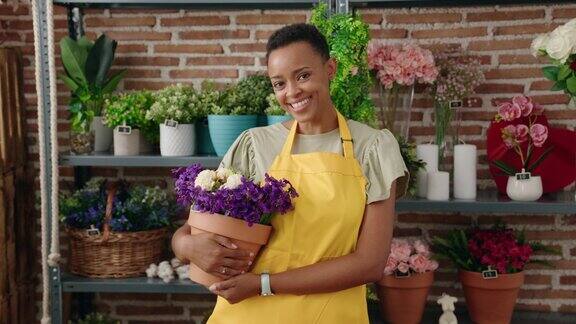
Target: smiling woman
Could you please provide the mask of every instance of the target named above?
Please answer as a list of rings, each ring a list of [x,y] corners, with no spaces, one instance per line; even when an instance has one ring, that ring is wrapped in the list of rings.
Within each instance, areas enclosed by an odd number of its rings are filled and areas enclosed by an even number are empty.
[[[251,273],[242,271],[250,258],[224,238],[215,236],[192,236],[186,224],[173,237],[173,248],[179,258],[190,261],[227,280],[210,286],[210,290],[220,296],[208,324],[233,323],[331,323],[368,323],[364,284],[380,280],[387,259],[393,227],[395,199],[405,192],[408,174],[394,136],[388,130],[377,130],[355,121],[345,119],[337,110],[330,97],[329,86],[337,67],[335,60],[329,57],[327,41],[313,25],[297,24],[278,29],[270,38],[267,47],[268,73],[278,102],[295,120],[264,127],[251,129],[241,134],[224,157],[222,166],[238,170],[260,182],[266,173],[274,177],[288,179],[299,193],[294,210],[272,221],[273,233],[268,244],[256,258]],[[205,259],[214,260],[207,265]],[[213,255],[223,256],[215,259]]]

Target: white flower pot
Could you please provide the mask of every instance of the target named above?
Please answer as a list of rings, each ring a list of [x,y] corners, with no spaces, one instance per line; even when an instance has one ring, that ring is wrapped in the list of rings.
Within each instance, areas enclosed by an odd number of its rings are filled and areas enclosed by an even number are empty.
[[[132,129],[130,134],[126,134],[118,132],[117,128],[113,131],[114,139],[114,155],[120,156],[133,155],[139,155],[140,141],[140,130],[136,129]]]
[[[102,152],[109,151],[112,144],[113,136],[113,129],[106,126],[103,122],[103,117],[97,116],[93,118],[91,125],[91,129],[94,133],[94,152]]]
[[[540,176],[532,176],[528,179],[519,179],[515,176],[509,176],[507,186],[507,194],[510,199],[517,201],[533,201],[538,200],[541,196],[543,192],[542,182]]]
[[[195,154],[196,149],[196,145],[195,124],[179,124],[175,127],[170,127],[160,123],[160,152],[162,156],[190,156]]]

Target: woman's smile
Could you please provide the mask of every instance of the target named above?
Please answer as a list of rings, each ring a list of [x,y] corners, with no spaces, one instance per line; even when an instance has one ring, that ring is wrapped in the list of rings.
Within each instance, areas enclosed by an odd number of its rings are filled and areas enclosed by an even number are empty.
[[[289,104],[291,108],[294,112],[299,112],[303,110],[308,107],[311,101],[312,101],[312,97],[310,96],[301,100],[290,103]]]

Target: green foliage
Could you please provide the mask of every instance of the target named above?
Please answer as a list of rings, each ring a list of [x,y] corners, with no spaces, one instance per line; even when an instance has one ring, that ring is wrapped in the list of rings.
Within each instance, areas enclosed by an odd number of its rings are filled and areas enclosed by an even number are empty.
[[[542,68],[543,73],[546,78],[554,82],[553,87],[550,89],[553,91],[562,91],[566,94],[572,98],[576,98],[576,54],[572,54],[566,61],[567,62],[563,63],[557,60],[551,60],[554,65],[548,66]]]
[[[122,94],[106,99],[104,119],[105,124],[109,127],[114,128],[121,125],[128,125],[135,129],[140,129],[142,133],[150,142],[155,143],[159,142],[159,129],[158,124],[151,120],[146,118],[147,113],[154,102],[154,98],[151,92],[146,90],[142,90]]]
[[[182,124],[190,124],[195,122],[202,114],[204,108],[200,105],[199,96],[191,86],[177,84],[165,88],[159,91],[154,94],[154,102],[150,108],[146,113],[146,118],[159,124],[168,119],[174,120]]]
[[[410,176],[408,187],[408,193],[412,196],[416,194],[417,187],[416,176],[417,172],[425,167],[426,163],[422,160],[417,158],[416,151],[416,144],[407,142],[402,136],[396,136],[399,146],[402,157],[411,177]]]
[[[120,324],[120,321],[111,319],[109,316],[101,313],[93,313],[86,315],[84,318],[77,321],[76,324]],[[70,321],[69,323],[74,323]]]
[[[69,37],[63,38],[60,42],[62,60],[66,74],[58,76],[73,93],[69,104],[71,116],[71,129],[76,132],[84,132],[88,131],[92,118],[102,114],[102,110],[106,97],[114,91],[126,72],[125,70],[120,71],[113,75],[109,76],[109,72],[114,58],[117,42],[103,34],[93,43],[85,36],[76,41]]]
[[[235,85],[227,89],[223,94],[221,104],[212,110],[212,114],[221,115],[259,115],[264,114],[264,110],[269,106],[266,99],[269,94],[273,92],[271,84],[267,77],[263,75],[252,75],[241,80]]]
[[[375,121],[375,112],[374,105],[370,97],[370,90],[372,82],[367,63],[367,54],[366,49],[370,38],[368,25],[361,20],[356,14],[338,14],[328,15],[326,4],[322,3],[313,9],[311,23],[317,27],[327,39],[330,49],[330,55],[338,61],[338,70],[330,85],[330,91],[332,99],[336,107],[345,117],[373,125]]]
[[[286,112],[281,106],[278,102],[274,93],[270,93],[266,99],[268,104],[268,108],[265,109],[264,113],[267,115],[286,115]]]
[[[198,94],[198,101],[197,108],[199,109],[198,114],[198,118],[205,118],[214,111],[219,109],[222,104],[222,93],[216,89],[216,87],[214,83],[210,81],[205,81],[202,85],[202,90]]]

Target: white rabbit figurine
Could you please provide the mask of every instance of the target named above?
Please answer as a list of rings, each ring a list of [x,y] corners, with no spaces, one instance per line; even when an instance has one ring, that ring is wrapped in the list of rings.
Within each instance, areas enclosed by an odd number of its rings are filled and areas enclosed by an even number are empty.
[[[447,294],[443,293],[441,297],[436,302],[442,306],[443,313],[439,319],[439,324],[458,324],[458,320],[454,313],[455,308],[454,304],[458,299]]]

